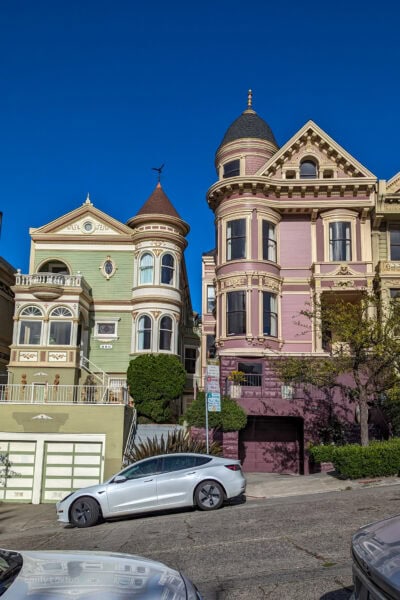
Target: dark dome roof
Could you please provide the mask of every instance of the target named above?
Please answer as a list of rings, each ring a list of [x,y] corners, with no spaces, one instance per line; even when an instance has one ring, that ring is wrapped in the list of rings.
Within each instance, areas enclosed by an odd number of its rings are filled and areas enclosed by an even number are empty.
[[[222,141],[217,151],[224,145],[235,140],[243,138],[253,138],[265,140],[270,142],[277,146],[277,144],[272,131],[268,124],[251,109],[247,109],[232,123],[226,132]]]

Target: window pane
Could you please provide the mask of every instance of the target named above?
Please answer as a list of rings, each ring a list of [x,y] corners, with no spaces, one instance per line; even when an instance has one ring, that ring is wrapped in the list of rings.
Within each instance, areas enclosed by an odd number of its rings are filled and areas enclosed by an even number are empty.
[[[162,257],[161,278],[161,283],[170,285],[173,283],[174,267],[174,259],[172,255],[167,254]]]
[[[215,309],[215,287],[213,286],[207,286],[207,313],[212,313]]]
[[[40,344],[41,340],[41,333],[42,321],[20,321],[20,329],[19,344],[23,344],[36,345]]]
[[[246,299],[244,291],[238,291],[236,292],[228,292],[227,297],[227,335],[243,335],[246,331]]]
[[[67,322],[51,322],[50,326],[49,345],[70,345],[71,337],[71,323]]]
[[[263,241],[262,239],[263,247],[263,259],[272,261],[276,263],[276,232],[275,225],[269,222],[264,220],[262,224],[262,233]]]
[[[159,346],[160,350],[171,350],[172,328],[172,319],[166,316],[161,319],[160,326],[160,335]]]
[[[227,260],[233,260],[238,259],[245,258],[246,236],[246,223],[245,219],[239,219],[232,221],[227,222]]]
[[[229,162],[224,165],[224,172],[223,177],[226,178],[240,175],[240,159],[236,159],[234,160]]]
[[[330,260],[337,261],[346,261],[351,260],[351,224],[347,222],[334,222],[329,224],[330,252]]]
[[[246,386],[257,387],[261,386],[262,380],[262,363],[238,363],[238,370],[245,373],[245,381],[240,385]]]
[[[145,315],[145,316],[140,317],[139,321],[138,330],[138,350],[147,350],[151,348],[151,320],[149,316]]]
[[[390,231],[390,259],[393,260],[400,260],[400,230],[394,230]]]
[[[114,323],[98,323],[97,326],[98,334],[101,335],[115,335],[116,329],[116,324]]]
[[[263,292],[263,331],[264,335],[275,337],[277,336],[277,303],[276,296],[268,292]]]
[[[306,160],[301,163],[300,168],[300,178],[316,178],[317,176],[317,170],[316,165],[313,161],[307,160]]]
[[[140,283],[142,284],[153,283],[153,256],[147,253],[142,256],[140,263]]]
[[[195,348],[185,348],[185,357],[184,359],[186,373],[193,374],[195,373],[196,361],[196,355],[197,353]]]

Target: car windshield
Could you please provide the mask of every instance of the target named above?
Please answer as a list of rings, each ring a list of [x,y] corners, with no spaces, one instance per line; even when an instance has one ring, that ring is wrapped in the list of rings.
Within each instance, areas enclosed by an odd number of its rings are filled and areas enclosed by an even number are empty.
[[[21,555],[15,552],[8,551],[4,550],[0,550],[0,597],[6,592],[13,582],[18,575],[22,567],[23,560]]]

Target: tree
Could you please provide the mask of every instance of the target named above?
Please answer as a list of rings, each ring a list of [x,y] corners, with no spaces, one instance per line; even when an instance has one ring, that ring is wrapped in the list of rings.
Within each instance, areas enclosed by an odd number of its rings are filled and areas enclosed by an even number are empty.
[[[247,415],[243,408],[228,396],[223,396],[221,400],[221,412],[208,411],[208,423],[210,428],[221,428],[223,432],[234,431],[238,431],[246,426],[247,420]],[[188,426],[205,427],[205,392],[199,392],[196,398],[189,406],[184,416],[184,420],[190,425]]]
[[[172,415],[171,403],[182,395],[186,379],[185,369],[178,358],[172,355],[156,354],[146,354],[136,358],[130,362],[127,373],[127,378],[129,389],[139,416],[143,416],[157,423],[169,423]]]
[[[306,326],[308,330],[312,325],[322,337],[323,348],[328,351],[325,356],[313,358],[309,356],[293,357],[283,357],[270,362],[284,383],[300,386],[309,392],[316,387],[332,399],[334,389],[340,389],[344,396],[353,402],[359,411],[361,444],[366,447],[369,441],[368,424],[368,409],[398,384],[399,378],[400,341],[400,303],[395,300],[385,303],[374,294],[365,292],[360,294],[356,301],[347,300],[345,294],[341,296],[329,293],[322,297],[322,303],[315,303],[311,309],[301,311],[301,315],[307,318]]]

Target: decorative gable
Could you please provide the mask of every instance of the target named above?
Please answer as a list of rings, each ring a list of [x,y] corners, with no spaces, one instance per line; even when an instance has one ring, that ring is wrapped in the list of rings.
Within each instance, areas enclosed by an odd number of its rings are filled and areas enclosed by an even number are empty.
[[[386,187],[386,193],[389,194],[400,194],[400,172],[399,172],[388,181]]]
[[[324,180],[328,179],[375,178],[373,174],[346,151],[312,121],[308,121],[272,158],[258,171],[257,175],[265,176],[272,179],[297,180],[301,179],[300,174],[301,165],[304,160],[316,165],[316,174],[313,179]]]

